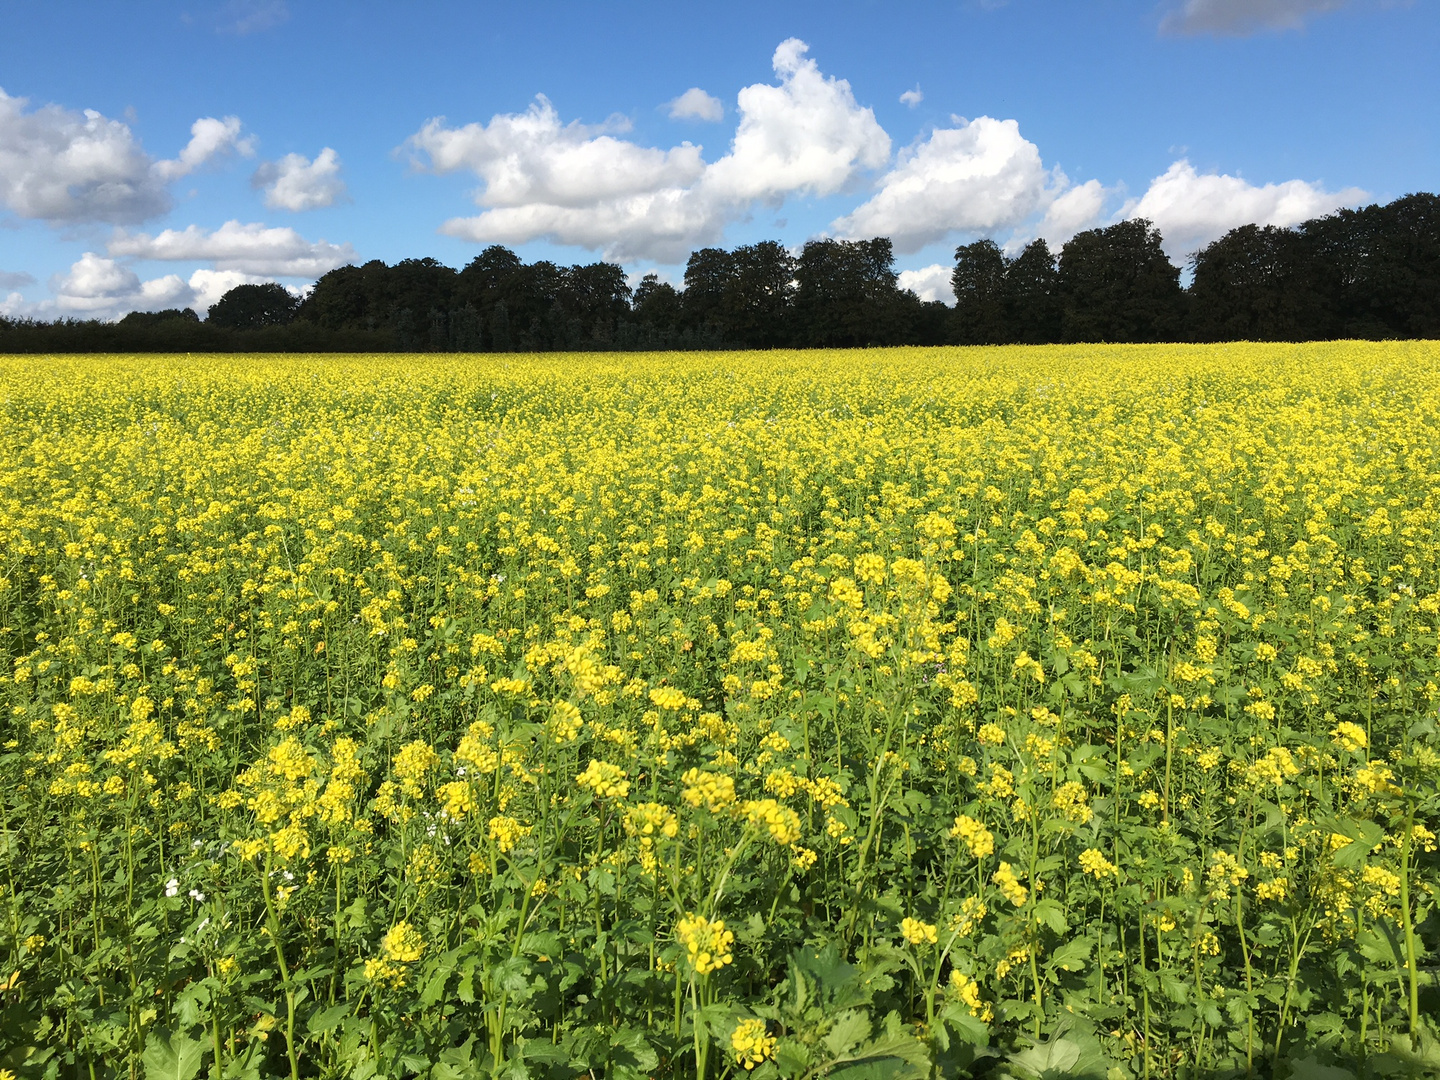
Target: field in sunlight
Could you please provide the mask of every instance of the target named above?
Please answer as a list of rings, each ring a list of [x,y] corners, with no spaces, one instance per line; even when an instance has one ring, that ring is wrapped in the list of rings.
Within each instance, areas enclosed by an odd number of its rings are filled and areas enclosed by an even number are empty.
[[[0,1077],[627,1077],[1164,1076],[1291,1075],[1290,1067],[1402,1070],[1434,1053],[1440,809],[1440,345],[1335,343],[553,356],[0,358],[0,787]]]

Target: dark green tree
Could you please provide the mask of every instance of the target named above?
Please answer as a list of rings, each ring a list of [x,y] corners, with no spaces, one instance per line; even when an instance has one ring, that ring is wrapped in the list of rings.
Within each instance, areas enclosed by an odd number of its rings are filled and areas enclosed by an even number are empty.
[[[1008,341],[1012,332],[1005,309],[1007,261],[1000,248],[989,238],[956,248],[951,282],[956,301],[953,318],[956,342],[960,344],[998,344]]]
[[[153,327],[161,324],[178,320],[182,322],[195,323],[199,321],[196,313],[187,307],[179,309],[167,309],[151,312],[134,311],[126,314],[117,324],[122,327],[135,329]]]
[[[1009,261],[1006,268],[1004,296],[1004,315],[1009,341],[1024,344],[1042,344],[1062,341],[1062,313],[1059,289],[1059,273],[1056,259],[1044,239],[1036,239],[1024,247],[1019,255]]]
[[[684,327],[694,332],[708,333],[723,338],[727,337],[728,323],[727,300],[735,273],[734,258],[729,252],[716,248],[705,248],[693,252],[687,261],[682,298],[682,320]]]
[[[509,298],[523,269],[522,260],[512,251],[500,245],[493,245],[486,248],[460,271],[456,289],[457,300],[471,304],[483,315],[493,309],[496,304]]]
[[[1059,288],[1062,305],[1062,333],[1064,340],[1076,342],[1154,342],[1181,338],[1185,297],[1179,285],[1179,271],[1164,254],[1160,232],[1148,220],[1136,219],[1078,234],[1063,246],[1059,263]]]
[[[429,323],[429,311],[447,312],[454,304],[454,295],[458,276],[456,271],[432,258],[402,260],[389,269],[386,280],[388,306],[387,317],[392,318],[401,310],[408,309]]]
[[[296,313],[296,317],[319,325],[329,330],[389,328],[393,304],[389,269],[383,261],[373,260],[360,266],[345,266],[329,272],[321,277]]]
[[[726,337],[748,348],[774,348],[789,344],[793,336],[791,325],[796,288],[797,261],[783,245],[775,241],[762,241],[755,244],[739,247],[731,254],[730,265],[731,274],[721,302]]]
[[[1386,205],[1343,210],[1323,218],[1305,222],[1298,230],[1305,244],[1311,278],[1325,308],[1335,319],[1325,336],[1378,339],[1433,336],[1440,332],[1440,197],[1414,193]]]
[[[230,289],[208,310],[207,321],[218,328],[238,330],[255,330],[264,327],[286,325],[293,319],[301,301],[281,285],[271,282],[260,284],[242,284]]]
[[[482,320],[479,312],[473,304],[467,302],[459,309],[450,313],[450,344],[455,351],[468,353],[481,351],[483,347]]]
[[[839,347],[901,344],[908,339],[918,300],[898,290],[891,240],[881,237],[868,240],[817,240],[806,243],[798,260],[794,326],[798,342],[811,347]]]
[[[1321,333],[1332,321],[1315,289],[1312,270],[1302,237],[1290,229],[1252,224],[1236,228],[1197,252],[1193,259],[1194,274],[1189,293],[1189,338],[1200,341],[1268,341],[1303,340]]]
[[[632,306],[634,321],[652,337],[667,341],[672,340],[678,331],[681,314],[681,294],[669,283],[660,280],[657,274],[649,273],[644,276],[634,292]]]
[[[489,320],[491,349],[497,352],[506,352],[513,351],[514,346],[508,307],[505,301],[501,300],[495,304]]]
[[[617,326],[630,315],[631,290],[622,267],[617,264],[601,262],[569,267],[564,272],[558,302],[567,318],[578,326],[582,342],[587,338],[589,347],[608,348],[613,343]]]

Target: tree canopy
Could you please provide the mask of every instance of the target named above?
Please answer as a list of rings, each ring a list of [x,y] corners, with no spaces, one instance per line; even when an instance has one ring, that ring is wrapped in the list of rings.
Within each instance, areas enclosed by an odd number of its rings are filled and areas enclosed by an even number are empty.
[[[681,288],[648,273],[633,290],[621,266],[604,262],[563,266],[546,260],[528,263],[503,246],[488,246],[459,271],[430,258],[345,266],[323,275],[302,301],[278,283],[237,285],[212,306],[204,323],[189,309],[131,314],[115,323],[68,320],[52,323],[0,319],[0,351],[286,350],[455,351],[845,347],[917,344],[1291,340],[1440,337],[1440,196],[1414,193],[1387,204],[1341,211],[1289,229],[1245,224],[1193,254],[1188,288],[1151,222],[1136,219],[1078,233],[1056,253],[1040,238],[1012,252],[985,238],[957,247],[951,279],[955,306],[925,301],[899,286],[890,239],[813,239],[796,252],[775,241],[694,251],[687,262]]]

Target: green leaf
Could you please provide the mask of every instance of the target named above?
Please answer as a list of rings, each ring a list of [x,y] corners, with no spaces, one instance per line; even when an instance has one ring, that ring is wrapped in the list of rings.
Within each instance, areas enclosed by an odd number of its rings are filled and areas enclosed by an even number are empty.
[[[317,1008],[311,1015],[307,1023],[307,1030],[313,1034],[320,1034],[333,1029],[349,1014],[351,1007],[348,1003],[341,1003],[326,1009]]]
[[[1373,963],[1383,965],[1387,968],[1397,968],[1403,965],[1398,944],[1391,928],[1382,923],[1381,927],[1386,933],[1380,933],[1373,927],[1366,927],[1357,937],[1357,944],[1362,955]]]
[[[911,1066],[927,1069],[930,1064],[929,1049],[905,1027],[898,1014],[892,1011],[886,1018],[882,1035],[842,1058],[837,1063],[858,1063],[896,1059]],[[881,1075],[895,1078],[911,1075],[925,1075],[893,1065],[888,1065]]]
[[[1017,1066],[1026,1074],[1039,1077],[1066,1073],[1080,1061],[1082,1049],[1078,1043],[1067,1038],[1055,1038],[1012,1055],[1008,1063]]]
[[[1347,1069],[1319,1064],[1312,1053],[1305,1058],[1294,1060],[1290,1063],[1290,1070],[1288,1080],[1355,1080],[1355,1074]]]
[[[864,1011],[851,1009],[839,1014],[823,1041],[826,1047],[834,1057],[843,1057],[869,1035],[871,1026],[869,1015]]]
[[[162,1040],[159,1033],[153,1032],[147,1037],[145,1050],[142,1056],[146,1080],[192,1080],[199,1073],[205,1052],[205,1044],[179,1032],[172,1034],[168,1040]]]
[[[1191,985],[1168,971],[1161,971],[1160,976],[1161,987],[1165,995],[1169,1000],[1178,1004],[1184,1004],[1188,999]]]
[[[471,1004],[475,1001],[473,986],[474,971],[476,964],[475,958],[468,959],[462,969],[461,976],[456,989],[456,996],[463,1004]]]
[[[658,1067],[659,1057],[640,1030],[627,1027],[619,1030],[610,1039],[612,1051],[610,1057],[611,1063],[626,1065],[643,1072],[650,1072]]]
[[[424,1008],[433,1005],[443,996],[446,983],[453,970],[449,965],[442,965],[426,985],[419,999],[420,1006]]]
[[[1075,971],[1083,970],[1093,944],[1090,938],[1076,938],[1066,942],[1051,953],[1048,964],[1052,970]]]
[[[989,1029],[987,1025],[969,1012],[966,1008],[958,1004],[951,1004],[942,1011],[941,1018],[949,1028],[953,1030],[960,1040],[971,1045],[982,1047],[988,1045],[989,1037]]]
[[[810,1050],[802,1044],[793,1040],[785,1039],[778,1043],[775,1056],[776,1063],[784,1075],[791,1076],[803,1073],[810,1065],[813,1059]]]
[[[1058,934],[1063,934],[1068,928],[1068,923],[1065,917],[1064,909],[1060,903],[1052,899],[1044,899],[1035,904],[1034,913],[1037,921],[1045,925]]]

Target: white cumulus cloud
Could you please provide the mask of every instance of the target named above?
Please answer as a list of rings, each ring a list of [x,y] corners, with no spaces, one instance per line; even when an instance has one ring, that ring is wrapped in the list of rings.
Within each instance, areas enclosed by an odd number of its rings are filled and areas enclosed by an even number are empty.
[[[710,122],[718,122],[723,119],[724,109],[721,101],[700,88],[692,87],[669,103],[669,116],[674,119],[694,119]]]
[[[704,168],[700,148],[689,143],[667,150],[647,148],[607,133],[617,125],[564,124],[549,100],[541,94],[525,113],[494,116],[489,124],[470,123],[459,128],[447,128],[443,118],[430,119],[408,144],[429,158],[429,167],[438,174],[468,169],[486,182],[480,205],[495,207],[526,207],[541,203],[561,207],[580,207],[686,185],[698,178]]]
[[[132,310],[157,310],[169,307],[187,306],[194,297],[188,285],[180,276],[172,274],[142,282],[132,269],[92,252],[85,252],[66,274],[52,277],[51,286],[55,296],[55,307],[62,313],[94,317],[105,317]]]
[[[170,206],[169,194],[153,163],[125,123],[106,118],[94,110],[75,112],[52,104],[26,112],[27,100],[0,92],[0,202],[21,217],[60,223],[94,221],[132,224],[164,213]]]
[[[468,170],[484,181],[476,200],[483,213],[445,222],[442,232],[475,242],[517,244],[541,238],[603,251],[611,258],[680,262],[696,245],[717,242],[727,222],[745,215],[757,201],[775,206],[792,194],[830,195],[847,187],[861,170],[879,168],[889,159],[890,140],[869,109],[858,106],[847,81],[822,75],[803,42],[790,38],[777,48],[772,61],[779,85],[758,84],[742,88],[737,98],[739,120],[729,153],[708,164],[700,147],[687,142],[668,149],[648,148],[623,138],[620,126],[565,123],[543,95],[525,113],[496,115],[488,123],[449,127],[442,117],[428,121],[406,144],[420,165],[438,173]]]
[[[264,276],[247,274],[236,271],[224,271],[205,269],[200,269],[191,274],[188,283],[193,297],[188,305],[203,317],[214,304],[229,290],[241,284],[259,284],[272,280]]]
[[[1230,230],[1245,224],[1291,226],[1364,200],[1368,193],[1353,187],[1329,192],[1319,184],[1298,179],[1256,186],[1237,176],[1215,173],[1200,174],[1188,160],[1182,159],[1152,181],[1143,196],[1124,207],[1123,217],[1149,219],[1160,229],[1168,252],[1175,256],[1191,253]]]
[[[88,318],[117,319],[132,311],[153,311],[187,306],[202,316],[230,289],[237,285],[262,283],[272,278],[230,270],[197,269],[187,278],[174,273],[143,281],[129,266],[93,252],[86,252],[63,274],[54,275],[50,282],[53,298],[33,303],[27,303],[19,293],[13,293],[4,301],[0,301],[0,315],[24,315],[44,317],[65,316]]]
[[[1052,199],[1054,179],[1044,166],[1037,146],[1021,136],[1017,122],[983,116],[953,127],[936,129],[925,140],[901,153],[896,166],[881,179],[877,194],[833,225],[840,234],[850,236],[890,236],[898,252],[912,252],[955,233],[992,233],[1019,225]]]
[[[900,271],[898,275],[898,288],[913,290],[922,301],[939,301],[953,306],[955,298],[951,282],[954,266],[942,264],[933,264],[922,268]]]
[[[910,90],[904,92],[899,96],[899,101],[909,107],[913,108],[919,104],[924,100],[924,95],[918,83],[916,87]]]
[[[1350,0],[1184,0],[1180,7],[1166,15],[1161,23],[1161,32],[1186,35],[1207,34],[1243,36],[1262,30],[1300,29],[1310,17],[1343,8]]]
[[[153,171],[163,181],[171,181],[189,174],[216,157],[232,152],[248,157],[254,154],[254,138],[241,137],[242,123],[237,117],[230,116],[223,119],[201,118],[192,123],[190,140],[175,159],[154,162]]]
[[[172,207],[168,184],[226,151],[250,152],[250,141],[240,136],[240,122],[235,118],[196,120],[189,143],[174,160],[155,160],[144,149],[127,124],[90,109],[79,112],[51,104],[28,110],[29,100],[0,92],[0,204],[21,217],[59,224],[90,222],[135,224],[164,214]]]
[[[781,42],[772,56],[775,81],[745,86],[736,96],[737,122],[726,153],[708,161],[701,146],[687,142],[666,148],[640,145],[622,117],[597,125],[565,120],[542,94],[525,111],[452,127],[443,117],[429,120],[404,144],[417,168],[437,173],[469,172],[481,180],[474,196],[479,213],[445,220],[441,233],[477,243],[517,245],[541,239],[600,251],[614,261],[679,264],[697,247],[721,242],[727,225],[796,196],[826,197],[855,190],[869,173],[874,184],[852,210],[831,222],[833,234],[848,237],[888,236],[902,255],[954,239],[993,237],[1012,252],[1037,235],[1056,248],[1083,229],[1129,216],[1148,216],[1161,228],[1171,252],[1186,252],[1246,221],[1291,225],[1355,201],[1363,194],[1354,189],[1333,192],[1301,179],[1257,186],[1231,175],[1199,175],[1187,161],[1178,162],[1139,198],[1110,213],[1122,190],[1093,179],[1075,184],[1022,134],[1017,120],[983,116],[931,130],[892,160],[890,137],[844,79],[823,73],[799,38]],[[1253,9],[1276,26],[1296,12],[1317,10],[1324,4],[1257,0]],[[715,99],[696,87],[670,104],[673,115],[701,116]],[[1198,27],[1205,19],[1218,20],[1226,0],[1186,0],[1181,12]],[[928,276],[912,278],[925,295],[944,295]],[[902,100],[919,102],[919,86]]]
[[[309,241],[289,227],[268,227],[259,223],[244,224],[232,219],[213,231],[192,224],[183,230],[167,229],[155,235],[119,232],[108,244],[108,254],[152,260],[210,262],[213,269],[259,275],[314,278],[356,259],[354,250],[349,243],[338,245],[323,240]]]
[[[875,169],[887,164],[892,143],[870,108],[858,106],[848,81],[823,75],[814,60],[806,57],[808,46],[794,37],[779,44],[771,61],[781,85],[756,84],[743,88],[737,97],[741,118],[729,153],[709,167],[704,181],[716,197],[740,201],[761,200],[776,202],[792,192],[826,196],[844,189],[861,169]]]
[[[347,198],[346,185],[340,175],[341,162],[335,150],[325,146],[313,161],[298,153],[288,154],[276,161],[262,163],[252,178],[252,186],[264,190],[265,204],[272,209],[282,209],[296,212],[329,207]]]
[[[1071,187],[1058,196],[1049,204],[1037,229],[1038,235],[1056,250],[1077,233],[1094,226],[1099,223],[1110,193],[1099,181],[1093,180]]]

